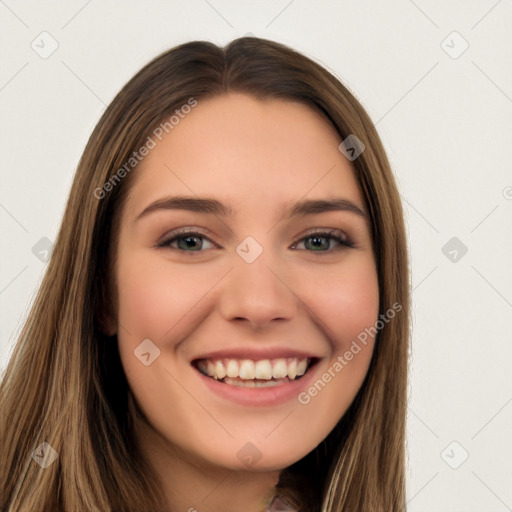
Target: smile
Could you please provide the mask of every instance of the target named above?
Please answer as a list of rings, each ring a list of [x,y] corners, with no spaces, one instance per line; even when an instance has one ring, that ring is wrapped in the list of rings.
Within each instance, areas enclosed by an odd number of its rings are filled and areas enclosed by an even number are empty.
[[[232,386],[255,387],[273,387],[291,382],[300,378],[307,372],[313,361],[311,358],[304,358],[286,357],[288,358],[264,359],[257,360],[247,359],[233,359],[229,358],[221,359],[200,359],[195,362],[196,368],[204,375],[218,381]]]

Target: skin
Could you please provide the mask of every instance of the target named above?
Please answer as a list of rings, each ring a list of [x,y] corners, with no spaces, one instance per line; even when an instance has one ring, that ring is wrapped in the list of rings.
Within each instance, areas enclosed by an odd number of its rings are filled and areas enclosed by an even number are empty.
[[[302,199],[325,199],[341,197],[364,209],[364,201],[350,163],[337,148],[342,140],[325,119],[305,105],[279,100],[259,100],[245,94],[231,93],[202,101],[163,138],[136,169],[128,200],[122,212],[116,263],[117,311],[111,327],[118,335],[119,353],[131,390],[147,421],[138,423],[141,446],[160,475],[170,510],[208,512],[260,512],[282,469],[302,458],[326,437],[346,411],[365,378],[373,349],[373,338],[308,404],[300,404],[296,397],[278,405],[260,407],[240,405],[211,393],[189,362],[203,352],[236,347],[291,347],[319,355],[315,381],[346,353],[355,338],[378,319],[378,281],[368,219],[347,211],[333,211],[293,218],[281,218],[281,209]],[[159,209],[136,218],[152,202],[177,194],[212,197],[233,207],[233,217],[180,210]],[[199,250],[186,249],[183,239],[174,240],[171,247],[155,246],[180,227],[194,227],[205,235],[192,241]],[[311,231],[318,228],[341,230],[355,245],[351,248],[325,238],[320,241],[323,252],[312,247]],[[249,235],[263,248],[263,253],[250,265],[236,253],[236,247]],[[147,338],[161,351],[149,366],[143,365],[133,352]],[[262,458],[249,468],[236,454],[249,442],[256,446]]]

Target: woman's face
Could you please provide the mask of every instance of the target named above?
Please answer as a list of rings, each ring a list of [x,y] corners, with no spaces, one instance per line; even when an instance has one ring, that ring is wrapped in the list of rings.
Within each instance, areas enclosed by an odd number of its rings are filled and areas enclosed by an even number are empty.
[[[374,338],[366,337],[366,344],[352,342],[378,319],[378,283],[368,219],[364,214],[364,202],[350,163],[338,149],[341,139],[323,118],[302,104],[277,100],[259,100],[247,95],[234,93],[202,101],[158,142],[133,173],[134,180],[122,213],[116,267],[118,305],[116,326],[121,359],[132,393],[150,425],[160,451],[202,465],[208,464],[236,470],[273,471],[289,466],[310,452],[326,437],[346,411],[364,380],[373,350]],[[338,201],[338,207],[329,206],[314,201]]]

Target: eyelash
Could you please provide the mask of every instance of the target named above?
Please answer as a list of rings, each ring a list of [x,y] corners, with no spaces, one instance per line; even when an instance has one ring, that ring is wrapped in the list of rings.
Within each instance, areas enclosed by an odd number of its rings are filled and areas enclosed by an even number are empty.
[[[340,231],[327,229],[312,232],[291,245],[294,247],[299,243],[310,238],[323,238],[336,241],[339,245],[337,248],[317,251],[313,250],[307,252],[320,253],[330,253],[347,248],[354,248],[355,244],[350,240],[348,236],[340,236]],[[183,252],[199,253],[205,250],[195,250],[187,251],[169,246],[174,242],[180,239],[197,237],[206,239],[213,243],[205,234],[198,231],[184,229],[170,234],[171,238],[167,238],[156,244],[156,247],[161,248],[166,248]]]

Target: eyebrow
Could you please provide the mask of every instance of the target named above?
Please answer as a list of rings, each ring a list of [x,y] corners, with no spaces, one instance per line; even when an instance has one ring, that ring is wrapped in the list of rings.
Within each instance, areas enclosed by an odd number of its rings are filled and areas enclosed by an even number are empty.
[[[232,207],[212,198],[206,197],[178,196],[168,197],[155,201],[145,208],[136,218],[137,220],[152,212],[160,210],[174,210],[176,209],[225,216],[234,216],[234,211]],[[281,211],[282,217],[296,217],[322,213],[332,211],[346,211],[357,215],[363,218],[367,218],[367,214],[365,210],[347,199],[341,198],[334,198],[332,199],[302,200],[290,206],[284,207]]]

